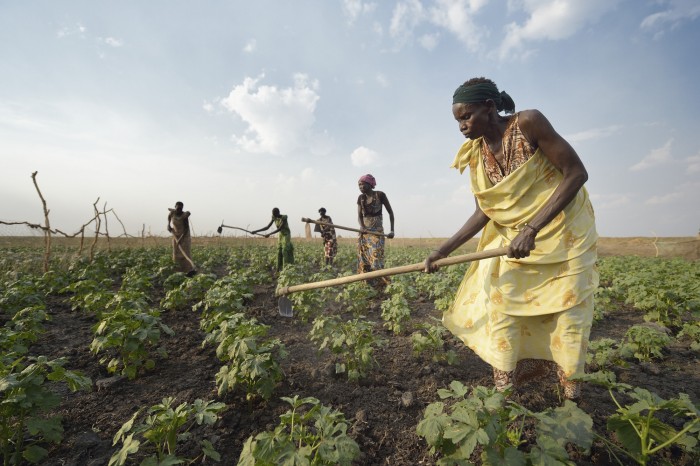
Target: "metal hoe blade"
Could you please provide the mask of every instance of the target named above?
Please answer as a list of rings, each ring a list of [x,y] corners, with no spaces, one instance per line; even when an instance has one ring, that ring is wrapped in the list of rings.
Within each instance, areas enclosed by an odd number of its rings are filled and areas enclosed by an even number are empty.
[[[293,311],[292,302],[285,296],[280,296],[278,301],[278,305],[279,315],[290,318],[293,317]]]

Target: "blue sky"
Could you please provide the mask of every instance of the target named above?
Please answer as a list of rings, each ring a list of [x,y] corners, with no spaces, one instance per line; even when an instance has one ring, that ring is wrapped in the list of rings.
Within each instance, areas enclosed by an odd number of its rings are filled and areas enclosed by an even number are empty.
[[[443,237],[453,234],[474,210],[467,177],[448,167],[463,139],[451,114],[451,95],[457,86],[473,76],[488,76],[513,97],[517,110],[538,108],[574,147],[589,171],[589,189],[601,236],[694,236],[700,227],[700,119],[698,115],[700,72],[700,0],[559,0],[249,1],[20,1],[0,0],[0,196],[0,220],[43,222],[42,207],[29,177],[34,170],[51,212],[51,225],[71,233],[93,216],[93,203],[115,210],[131,235],[140,232],[143,224],[152,234],[166,234],[167,209],[180,199],[191,212],[195,234],[213,233],[220,223],[253,228],[265,226],[275,205],[289,216],[293,235],[304,234],[300,217],[314,217],[322,205],[339,225],[356,226],[357,178],[372,172],[394,208],[398,237]]]

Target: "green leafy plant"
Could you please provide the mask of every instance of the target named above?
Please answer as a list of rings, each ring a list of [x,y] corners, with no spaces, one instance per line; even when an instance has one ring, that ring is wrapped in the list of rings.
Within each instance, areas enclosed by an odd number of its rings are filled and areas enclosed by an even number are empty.
[[[134,424],[141,411],[140,409],[120,428],[113,438],[113,445],[121,444],[121,448],[113,454],[109,461],[109,466],[122,466],[126,464],[129,456],[141,450],[147,445],[156,452],[141,461],[141,466],[159,466],[180,464],[184,463],[191,464],[200,459],[210,458],[216,461],[220,461],[220,456],[208,439],[200,440],[201,454],[194,458],[179,457],[176,453],[178,443],[191,438],[190,430],[196,425],[213,425],[219,418],[219,413],[226,408],[224,403],[205,401],[198,399],[191,404],[184,402],[174,407],[174,397],[163,398],[162,402],[149,408],[148,413],[141,423]]]
[[[425,352],[429,354],[433,362],[445,362],[450,365],[455,364],[457,360],[457,354],[452,350],[444,351],[444,336],[450,332],[441,324],[421,324],[421,330],[414,332],[411,336],[412,345],[414,354],[418,355]]]
[[[532,412],[514,402],[506,401],[507,393],[479,386],[473,388],[471,395],[467,397],[469,389],[460,382],[453,381],[448,389],[439,389],[438,394],[442,400],[448,399],[451,403],[435,402],[428,405],[417,427],[417,433],[426,440],[433,453],[441,453],[438,465],[471,464],[478,445],[481,447],[480,459],[485,464],[533,465],[538,464],[570,464],[566,446],[571,442],[587,451],[592,442],[592,419],[572,402],[567,400],[563,406],[538,413]],[[536,444],[531,445],[529,452],[518,449],[523,443],[523,430],[528,420],[536,424]]]
[[[607,419],[607,430],[614,432],[619,445],[599,436],[612,453],[617,451],[625,454],[641,465],[646,465],[653,455],[673,445],[679,446],[692,453],[698,453],[698,442],[700,438],[700,412],[687,395],[682,393],[676,398],[665,400],[654,393],[644,389],[617,382],[614,374],[610,372],[596,372],[578,377],[579,380],[590,382],[607,388],[611,398],[617,407],[616,412]],[[616,393],[632,400],[631,404],[625,405],[617,398]],[[666,414],[668,422],[662,422],[660,415]]]
[[[626,367],[628,364],[623,357],[620,347],[620,343],[610,338],[603,338],[589,342],[588,350],[586,356],[586,363],[595,367],[596,369],[609,368],[616,366]]]
[[[207,315],[215,313],[231,313],[243,310],[245,306],[243,303],[253,297],[252,289],[247,276],[243,274],[230,274],[216,281],[207,291],[203,300],[193,306],[193,310],[197,311],[201,310],[205,319]]]
[[[371,299],[377,296],[377,291],[370,285],[363,281],[358,281],[344,286],[336,295],[335,301],[341,304],[344,310],[351,313],[356,317],[366,314],[369,309],[369,304]]]
[[[115,294],[110,290],[113,285],[113,281],[108,278],[100,280],[87,279],[75,281],[61,290],[62,293],[73,293],[69,300],[72,306],[72,310],[81,310],[85,312],[94,314],[98,316],[107,311],[108,306]]]
[[[327,289],[303,291],[287,295],[292,303],[296,317],[302,322],[306,322],[321,312],[332,291]],[[295,264],[285,268],[280,274],[278,282],[279,286],[284,286],[302,283],[309,280],[309,275],[305,265],[299,264]],[[320,281],[332,278],[329,270],[322,270],[321,272],[311,275],[310,281]]]
[[[7,321],[3,327],[0,327],[0,349],[5,357],[11,353],[22,354],[27,352],[29,344],[35,342],[44,331],[43,322],[51,320],[43,305],[35,305],[16,312],[9,321]]]
[[[276,385],[284,376],[278,361],[287,356],[285,346],[277,339],[261,341],[252,336],[233,340],[227,349],[228,364],[221,367],[215,378],[219,395],[231,390],[238,386],[242,387],[246,394],[246,399],[250,400],[257,395],[266,400],[270,398]]]
[[[671,337],[664,332],[658,329],[643,325],[634,325],[628,329],[625,336],[624,343],[621,348],[621,354],[625,357],[629,357],[633,356],[640,361],[650,361],[656,358],[663,358],[662,350],[671,342]]]
[[[211,344],[218,344],[216,352],[218,358],[227,363],[221,367],[215,378],[219,396],[238,387],[242,387],[249,401],[258,396],[264,399],[269,399],[273,392],[276,385],[284,376],[278,361],[287,356],[285,347],[279,339],[267,340],[262,339],[268,334],[269,326],[259,324],[255,318],[248,317],[241,313],[229,315],[220,311],[209,319],[202,321],[202,326],[208,333],[202,345]]]
[[[152,310],[145,310],[140,307],[129,307],[120,305],[113,311],[105,315],[94,327],[95,336],[90,346],[90,350],[95,354],[101,353],[113,348],[117,350],[118,356],[105,356],[100,359],[100,364],[107,364],[107,370],[111,373],[115,373],[121,368],[121,374],[132,380],[136,377],[140,368],[151,369],[155,366],[155,361],[151,356],[151,351],[155,348],[156,353],[162,357],[167,356],[164,350],[158,346],[162,332],[168,335],[174,335],[173,331],[161,321],[158,311]]]
[[[347,373],[349,380],[355,381],[362,377],[366,376],[369,371],[376,363],[373,353],[375,348],[384,344],[384,340],[375,336],[373,332],[373,323],[362,319],[355,319],[344,323],[336,316],[315,318],[309,335],[310,339],[319,345],[319,351],[329,350],[341,360],[335,364],[335,373]]]
[[[292,398],[285,397],[281,398],[293,407],[280,416],[280,424],[272,431],[267,431],[248,438],[244,445],[238,462],[238,466],[274,466],[283,464],[292,465],[333,465],[350,466],[360,453],[359,447],[355,441],[347,435],[347,424],[343,413],[322,405],[318,399],[312,397],[300,398],[296,395]]]
[[[45,415],[60,404],[60,397],[50,386],[54,382],[65,382],[71,391],[91,389],[91,380],[77,372],[64,369],[67,359],[63,358],[51,360],[43,356],[29,358],[30,364],[24,365],[24,359],[17,359],[8,365],[0,364],[0,449],[5,465],[18,465],[25,461],[37,463],[48,456],[48,451],[40,445],[47,442],[60,443],[63,432],[60,416]]]
[[[695,351],[700,351],[700,323],[696,322],[688,322],[683,325],[677,336],[679,340],[687,339],[690,340],[690,348]]]
[[[381,316],[384,321],[384,327],[390,330],[395,334],[400,334],[405,328],[406,324],[410,321],[411,311],[408,301],[403,293],[397,292],[381,302]]]
[[[186,279],[180,283],[177,287],[167,292],[161,303],[161,307],[168,310],[181,309],[189,305],[191,305],[204,299],[207,292],[217,280],[216,276],[212,274],[206,274],[202,273]]]

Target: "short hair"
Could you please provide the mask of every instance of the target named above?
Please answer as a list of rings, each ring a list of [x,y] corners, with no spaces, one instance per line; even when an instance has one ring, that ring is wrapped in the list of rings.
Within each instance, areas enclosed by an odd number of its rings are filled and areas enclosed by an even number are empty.
[[[326,209],[323,207],[321,207],[318,211],[318,212],[324,214],[322,213],[326,213]]]
[[[275,213],[279,214],[280,212],[279,208],[275,207],[272,209],[272,213],[275,214]]]
[[[175,204],[176,206],[180,205],[178,206],[184,207],[184,206],[183,202],[179,201],[178,200]]]

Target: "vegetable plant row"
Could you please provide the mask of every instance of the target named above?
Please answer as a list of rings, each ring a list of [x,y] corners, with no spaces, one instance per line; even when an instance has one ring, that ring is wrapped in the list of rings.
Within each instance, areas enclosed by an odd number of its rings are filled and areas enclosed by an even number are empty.
[[[174,272],[168,248],[128,248],[95,254],[92,260],[75,255],[75,250],[55,251],[49,272],[42,272],[41,249],[8,248],[0,262],[0,419],[0,445],[3,465],[42,464],[63,451],[62,403],[94,387],[98,378],[122,380],[113,390],[124,390],[159,373],[170,359],[166,346],[181,337],[168,322],[176,315],[187,314],[191,330],[199,333],[198,351],[211,353],[218,368],[210,374],[210,390],[201,397],[182,399],[175,393],[160,393],[156,402],[135,405],[120,421],[121,428],[99,433],[109,440],[109,465],[152,465],[220,461],[224,464],[364,464],[380,460],[378,449],[364,451],[378,442],[362,435],[362,414],[342,412],[343,398],[322,399],[322,393],[306,392],[298,376],[288,379],[303,348],[311,348],[319,367],[306,377],[325,377],[328,382],[350,393],[370,387],[387,388],[392,374],[382,365],[387,352],[427,373],[437,370],[457,375],[470,354],[441,324],[439,315],[449,307],[468,265],[454,266],[436,273],[395,276],[382,292],[363,282],[290,294],[296,317],[292,320],[277,316],[273,298],[275,287],[334,278],[355,273],[355,248],[342,243],[334,266],[325,266],[317,244],[296,245],[296,264],[275,273],[276,249],[254,242],[249,246],[207,246],[192,250],[200,273],[190,277]],[[488,378],[473,384],[457,378],[431,389],[419,388],[409,393],[420,398],[418,404],[403,396],[403,409],[418,409],[411,431],[424,462],[439,464],[592,464],[656,464],[667,461],[691,464],[699,459],[700,421],[696,393],[673,391],[661,395],[640,383],[634,385],[621,381],[632,367],[662,367],[679,350],[697,365],[700,340],[700,263],[677,260],[610,256],[599,260],[600,286],[596,292],[595,319],[587,360],[587,392],[608,399],[606,410],[562,400],[550,406],[535,405],[512,389],[501,394],[488,387]],[[90,321],[90,342],[83,350],[93,357],[92,378],[71,368],[71,357],[39,354],[46,328],[59,306],[65,307],[73,318]],[[253,426],[244,438],[227,439],[223,432],[230,416],[253,416],[263,410],[280,423]],[[387,267],[422,261],[428,248],[388,247]],[[632,320],[615,338],[601,330],[624,317]]]

